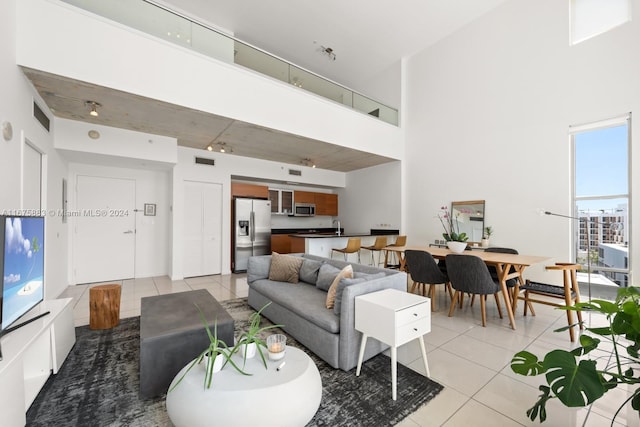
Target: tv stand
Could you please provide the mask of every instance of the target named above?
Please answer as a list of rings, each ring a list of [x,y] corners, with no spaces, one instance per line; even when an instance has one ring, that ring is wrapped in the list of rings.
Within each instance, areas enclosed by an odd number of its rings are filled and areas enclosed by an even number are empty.
[[[41,318],[49,314],[50,314],[50,310],[40,314],[17,325],[15,325],[0,332],[0,337],[1,337],[9,333]],[[1,357],[1,353],[0,356],[0,360],[2,360]]]
[[[4,333],[0,338],[3,358],[0,362],[0,411],[3,425],[19,426],[26,424],[26,412],[52,372],[56,374],[75,343],[75,332],[73,317],[72,298],[47,300],[40,303],[33,311],[30,318],[23,323],[10,328],[11,334]]]

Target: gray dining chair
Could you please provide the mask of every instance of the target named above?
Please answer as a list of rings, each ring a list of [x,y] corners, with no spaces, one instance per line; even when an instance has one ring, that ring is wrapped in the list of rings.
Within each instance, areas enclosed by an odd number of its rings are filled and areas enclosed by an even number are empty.
[[[457,254],[450,254],[446,256],[446,261],[448,276],[452,286],[455,291],[451,304],[448,316],[452,316],[458,299],[462,300],[464,293],[480,296],[482,321],[482,326],[486,327],[486,299],[487,295],[494,295],[499,315],[502,319],[502,312],[498,292],[500,292],[500,286],[498,282],[492,278],[483,260],[477,256]]]
[[[429,252],[417,250],[405,250],[406,267],[413,282],[409,292],[414,292],[416,287],[421,288],[421,292],[423,296],[429,296],[431,300],[431,310],[435,311],[436,307],[435,296],[436,285],[440,284],[444,284],[446,290],[448,290],[451,298],[453,298],[453,293],[449,279],[446,275],[442,273],[433,257]],[[429,286],[428,292],[425,290],[427,283]]]

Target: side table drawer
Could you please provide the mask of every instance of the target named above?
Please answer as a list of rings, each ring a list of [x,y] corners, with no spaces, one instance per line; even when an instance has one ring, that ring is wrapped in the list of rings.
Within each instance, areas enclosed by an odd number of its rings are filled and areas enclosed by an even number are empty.
[[[422,303],[397,311],[396,314],[396,325],[400,326],[405,325],[411,323],[420,318],[427,317],[430,313],[430,305],[426,303]]]
[[[422,336],[430,331],[430,322],[428,317],[423,317],[413,322],[405,325],[398,326],[396,336],[396,343],[398,346],[413,340]]]

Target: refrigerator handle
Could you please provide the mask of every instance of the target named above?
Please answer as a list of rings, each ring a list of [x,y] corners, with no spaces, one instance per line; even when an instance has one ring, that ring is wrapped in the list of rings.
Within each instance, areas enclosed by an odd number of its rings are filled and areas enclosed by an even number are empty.
[[[255,213],[256,212],[252,211],[250,213],[250,220],[249,229],[250,239],[252,242],[255,241]]]

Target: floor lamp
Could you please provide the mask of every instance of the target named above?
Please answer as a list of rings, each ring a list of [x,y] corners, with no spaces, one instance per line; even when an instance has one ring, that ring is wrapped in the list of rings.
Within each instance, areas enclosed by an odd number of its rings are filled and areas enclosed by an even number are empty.
[[[586,233],[587,259],[587,267],[588,289],[588,293],[589,301],[591,301],[591,267],[590,244],[590,217],[587,211],[586,221],[587,222]],[[572,216],[560,214],[555,213],[547,211],[542,211],[543,215],[547,215],[561,217],[580,221],[580,218]]]

